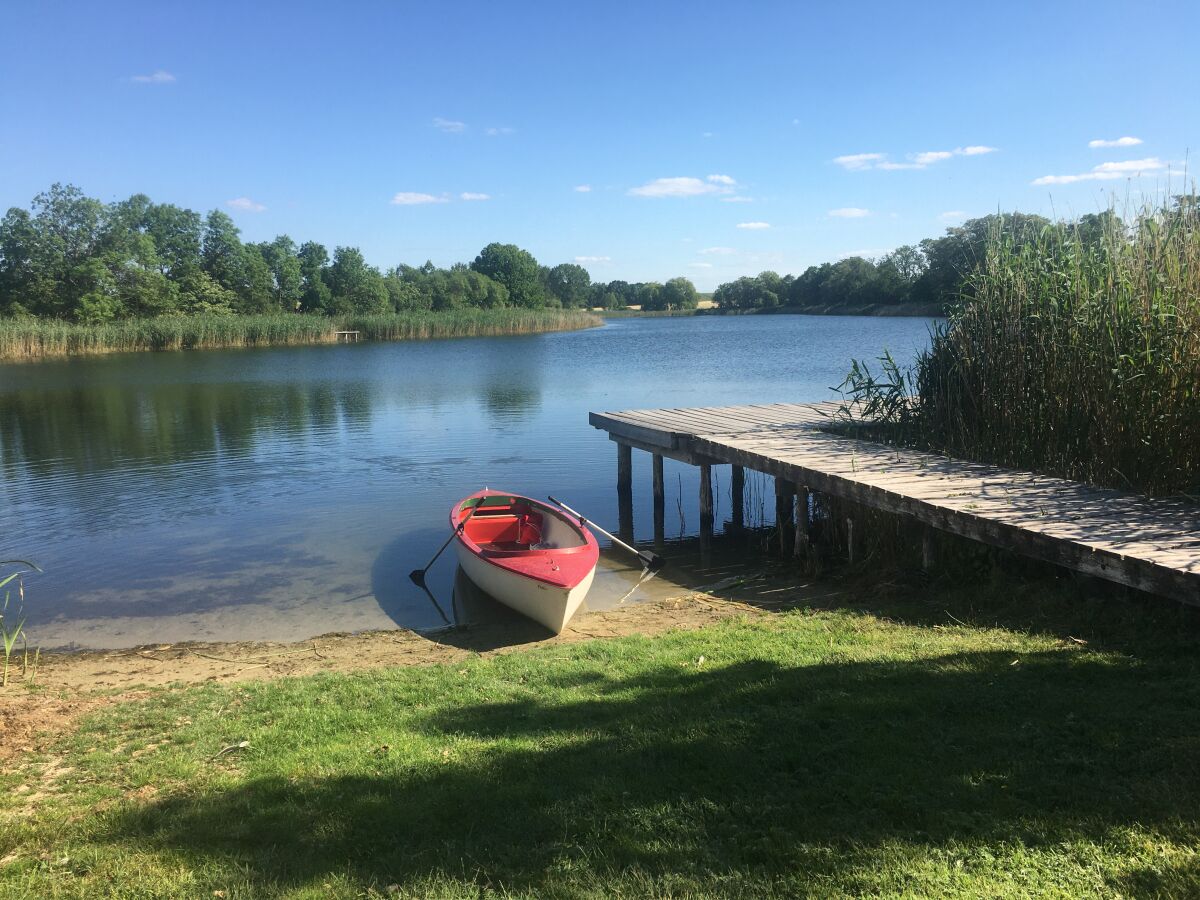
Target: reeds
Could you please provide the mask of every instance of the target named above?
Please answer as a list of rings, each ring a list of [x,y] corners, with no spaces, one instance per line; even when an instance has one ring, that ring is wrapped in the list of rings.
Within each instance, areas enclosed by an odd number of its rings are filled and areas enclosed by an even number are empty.
[[[583,328],[601,324],[601,319],[589,313],[575,310],[506,308],[489,310],[417,311],[336,318],[308,314],[247,316],[223,315],[176,316],[88,325],[52,320],[28,319],[0,319],[0,360],[15,361],[55,357],[149,350],[207,349],[330,343],[337,341],[336,331],[359,331],[362,340],[395,340],[527,334]]]
[[[1113,214],[1093,217],[1087,233],[1081,223],[1048,225],[1034,240],[1017,241],[997,222],[976,271],[969,276],[963,302],[933,335],[930,349],[919,357],[912,375],[911,406],[897,401],[908,393],[908,378],[885,364],[884,378],[876,379],[857,366],[847,383],[847,394],[883,412],[882,419],[898,427],[900,441],[935,447],[956,456],[1154,494],[1194,492],[1200,483],[1200,212],[1193,196],[1144,208],[1127,220]]]

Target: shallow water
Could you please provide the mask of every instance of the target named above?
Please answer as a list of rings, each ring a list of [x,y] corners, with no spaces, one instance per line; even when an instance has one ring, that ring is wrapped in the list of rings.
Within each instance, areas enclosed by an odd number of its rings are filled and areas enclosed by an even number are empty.
[[[406,575],[426,562],[444,539],[452,502],[485,485],[539,497],[553,493],[604,525],[616,523],[615,446],[587,423],[589,410],[828,400],[852,357],[875,358],[885,347],[903,362],[927,343],[929,319],[772,316],[618,320],[588,331],[533,336],[188,353],[137,354],[0,367],[0,558],[32,558],[46,573],[26,580],[29,641],[45,646],[121,647],[156,641],[302,638],[326,631],[392,627],[433,628],[443,617]],[[667,460],[667,533],[684,538],[696,532],[697,472]],[[620,555],[606,550],[589,602],[593,609],[617,602],[637,575]],[[651,538],[650,457],[634,453],[635,525],[638,539]],[[449,550],[427,578],[434,595],[451,615],[455,569]],[[749,514],[769,518],[765,483],[750,478]],[[728,508],[728,469],[716,468],[717,527]],[[647,592],[670,589],[668,571]],[[674,579],[688,581],[686,564]]]

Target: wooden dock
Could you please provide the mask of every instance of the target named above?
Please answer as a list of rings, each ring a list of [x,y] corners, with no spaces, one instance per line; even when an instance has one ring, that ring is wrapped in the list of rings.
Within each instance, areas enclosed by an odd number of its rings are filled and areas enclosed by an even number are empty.
[[[713,528],[711,466],[732,465],[733,524],[741,526],[744,469],[775,476],[777,514],[785,552],[791,539],[798,550],[807,538],[806,521],[791,529],[793,501],[806,520],[810,490],[909,518],[925,527],[925,562],[932,565],[932,528],[1191,604],[1200,604],[1200,506],[1185,500],[1159,499],[859,440],[823,431],[836,404],[772,404],[682,409],[650,409],[590,414],[590,422],[618,444],[618,493],[622,531],[632,534],[631,450],[638,449],[654,454],[655,533],[660,533],[663,510],[662,458],[669,458],[700,467],[701,546],[710,542]]]

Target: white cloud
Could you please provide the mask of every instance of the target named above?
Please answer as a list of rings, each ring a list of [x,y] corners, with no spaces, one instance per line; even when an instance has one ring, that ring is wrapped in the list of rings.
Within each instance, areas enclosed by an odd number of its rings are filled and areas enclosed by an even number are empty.
[[[1136,177],[1145,172],[1156,172],[1167,168],[1167,163],[1157,158],[1145,158],[1147,159],[1100,163],[1089,172],[1071,175],[1050,175],[1039,177],[1032,182],[1033,185],[1050,185],[1069,184],[1085,181],[1118,179],[1124,177]]]
[[[705,255],[728,255],[736,253],[735,248],[720,246],[716,246],[700,250],[698,253]]]
[[[446,133],[461,133],[465,131],[467,127],[466,123],[454,120],[449,120],[436,116],[433,120],[433,126]]]
[[[1117,139],[1108,140],[1102,139],[1092,140],[1088,142],[1088,147],[1093,149],[1100,148],[1114,148],[1135,146],[1143,143],[1142,139],[1130,136],[1124,136]]]
[[[492,137],[499,136],[507,136],[515,133],[515,129],[507,126],[500,127],[489,127],[485,130],[485,134]],[[463,123],[455,123],[459,125]]]
[[[593,263],[606,263],[611,262],[611,258],[607,256],[577,256],[573,258],[575,262],[580,264]]]
[[[863,208],[851,207],[833,209],[828,212],[828,216],[840,218],[860,218],[870,216],[871,214],[870,210]]]
[[[759,221],[750,222],[739,223],[735,226],[739,229],[750,230],[763,230],[768,229],[772,226],[768,223]]]
[[[834,158],[833,162],[848,170],[856,170],[872,168],[877,163],[881,162],[885,159],[885,155],[880,153],[861,153],[857,154],[845,155]]]
[[[708,139],[714,137],[715,132],[707,131],[702,133],[702,138]]]
[[[965,212],[958,210],[953,210],[940,213],[937,218],[942,221],[957,221],[965,219],[967,214]]]
[[[587,193],[592,191],[592,187],[588,184],[583,184],[576,186],[573,190],[576,192],[583,193]]]
[[[689,264],[691,268],[708,269],[713,268],[713,264],[705,262],[696,262]]]
[[[895,162],[888,159],[886,154],[878,153],[865,153],[840,156],[832,161],[849,171],[876,169],[887,171],[923,169],[933,164],[947,160],[955,156],[976,156],[996,152],[998,148],[982,145],[970,145],[945,151],[926,151],[907,154],[907,162]]]
[[[715,174],[713,175],[708,175],[706,180],[712,183],[728,186],[732,186],[736,184],[736,180],[731,177],[726,175]]]
[[[720,198],[721,202],[732,203],[748,203],[753,202],[753,198],[744,196],[731,196],[729,197],[724,197]]]
[[[686,197],[713,194],[730,193],[732,189],[723,183],[715,183],[710,180],[706,181],[693,177],[671,177],[656,179],[644,185],[630,189],[627,194],[635,196],[659,198],[664,197]]]
[[[226,205],[231,208],[240,211],[257,213],[265,211],[268,208],[263,204],[244,196],[226,201]]]
[[[1125,173],[1146,170],[1156,170],[1166,168],[1166,163],[1156,158],[1145,158],[1147,159],[1102,163],[1095,167],[1094,171],[1106,173]]]
[[[173,83],[178,79],[171,73],[161,69],[147,75],[138,75],[132,76],[130,80],[136,83],[149,84],[166,84]]]
[[[485,193],[471,192],[463,192],[459,195],[461,200],[466,201],[485,201],[491,199],[490,195]]]
[[[414,192],[400,192],[395,194],[391,201],[392,205],[417,205],[439,203],[447,202],[447,197],[440,197],[426,193]]]

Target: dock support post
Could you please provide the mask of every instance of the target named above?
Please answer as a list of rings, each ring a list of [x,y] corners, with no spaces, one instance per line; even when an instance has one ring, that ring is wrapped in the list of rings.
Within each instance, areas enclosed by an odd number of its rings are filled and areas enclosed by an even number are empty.
[[[653,483],[653,495],[654,539],[657,546],[665,543],[665,497],[663,463],[663,457],[657,453],[652,456]]]
[[[846,518],[846,538],[848,562],[853,565],[855,558],[854,523],[853,518]]]
[[[702,553],[707,553],[710,547],[713,533],[714,518],[711,470],[711,464],[700,464],[700,489],[699,496],[700,518],[700,543]]]
[[[794,487],[792,483],[780,477],[776,477],[774,482],[776,503],[776,519],[779,536],[781,557],[788,558],[792,556],[794,543],[793,502]]]
[[[934,539],[933,529],[926,525],[922,530],[922,540],[921,544],[922,560],[922,570],[927,573],[932,571],[935,562]]]
[[[630,445],[618,443],[617,478],[619,532],[624,539],[632,541],[633,535],[632,473],[632,449]]]
[[[794,552],[798,558],[802,558],[807,552],[810,539],[810,529],[809,490],[807,486],[796,484],[795,490],[796,524],[795,529]]]
[[[733,529],[737,531],[743,530],[745,523],[744,508],[745,476],[744,467],[734,464],[731,468],[731,493],[732,513],[731,520]]]

